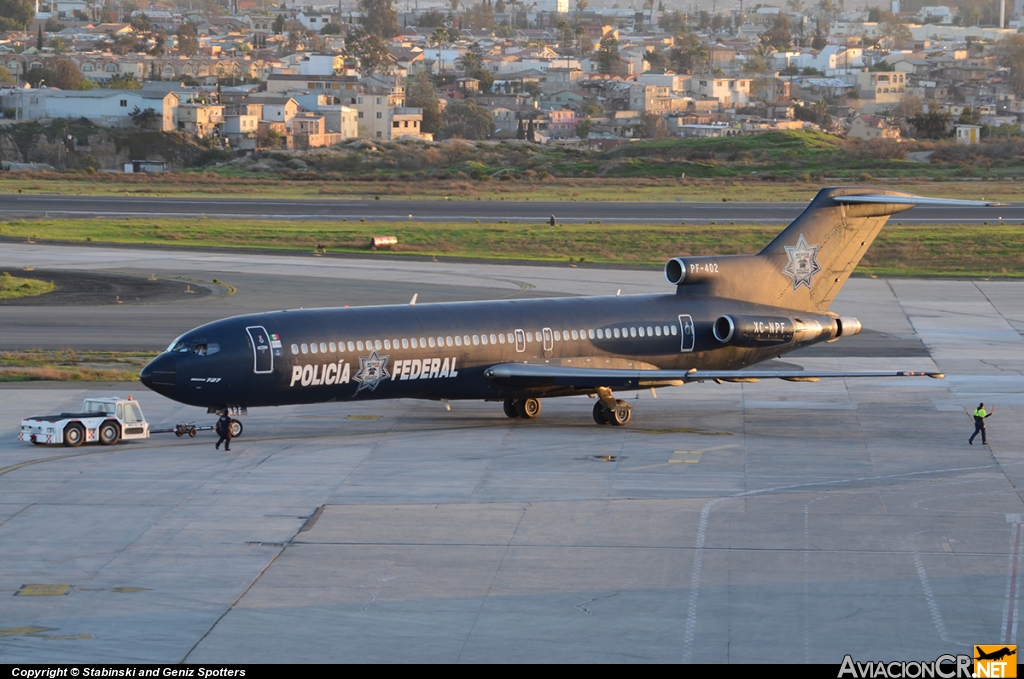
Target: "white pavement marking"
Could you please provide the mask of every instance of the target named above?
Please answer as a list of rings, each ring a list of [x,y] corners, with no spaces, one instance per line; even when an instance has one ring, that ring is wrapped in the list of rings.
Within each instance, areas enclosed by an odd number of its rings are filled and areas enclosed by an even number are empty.
[[[1013,518],[1008,560],[1006,594],[1000,639],[1006,644],[1016,644],[1017,633],[1019,620],[1019,574],[1024,544],[1022,537],[1022,524],[1020,520],[1020,515],[1007,515],[1008,521]]]
[[[705,504],[702,509],[697,533],[692,571],[686,629],[684,634],[683,663],[692,663],[693,646],[697,620],[697,609],[703,553],[705,542],[708,519],[711,508],[726,498],[718,498]]]

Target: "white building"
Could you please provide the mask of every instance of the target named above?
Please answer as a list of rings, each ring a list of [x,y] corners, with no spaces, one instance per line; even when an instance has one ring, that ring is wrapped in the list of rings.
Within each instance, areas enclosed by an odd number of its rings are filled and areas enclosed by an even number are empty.
[[[175,130],[175,113],[179,100],[178,95],[172,92],[162,93],[149,93],[141,91],[115,90],[66,91],[57,89],[34,89],[11,90],[4,100],[5,106],[16,110],[16,118],[20,120],[66,118],[86,118],[97,124],[105,126],[126,126],[134,124],[130,116],[137,108],[140,112],[152,108],[160,118],[159,128],[164,131]]]

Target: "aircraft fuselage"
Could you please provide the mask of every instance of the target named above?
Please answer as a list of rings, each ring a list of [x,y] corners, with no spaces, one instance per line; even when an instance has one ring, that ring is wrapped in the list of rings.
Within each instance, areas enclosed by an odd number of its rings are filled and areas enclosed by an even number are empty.
[[[502,363],[533,363],[588,368],[659,369],[739,369],[801,346],[829,339],[835,334],[827,328],[815,336],[794,339],[791,318],[815,318],[828,323],[828,317],[726,299],[676,293],[666,294],[517,300],[279,311],[234,317],[203,325],[183,335],[143,371],[142,379],[150,388],[182,403],[210,408],[264,406],[389,398],[497,400],[594,392],[590,388],[552,387],[515,388],[486,379],[484,369]],[[725,315],[761,319],[753,346],[733,346],[716,338],[713,324]]]

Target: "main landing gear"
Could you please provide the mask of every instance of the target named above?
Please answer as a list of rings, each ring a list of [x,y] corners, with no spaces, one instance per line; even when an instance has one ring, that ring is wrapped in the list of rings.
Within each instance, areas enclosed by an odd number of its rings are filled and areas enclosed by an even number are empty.
[[[625,426],[630,421],[632,407],[626,401],[614,399],[610,388],[602,387],[597,389],[597,395],[598,399],[593,408],[593,417],[596,423],[600,425],[610,424],[616,426]],[[523,399],[505,399],[503,406],[504,414],[510,418],[536,419],[541,410],[541,403],[539,398],[525,398]]]
[[[540,399],[534,398],[527,398],[523,399],[506,399],[503,406],[504,412],[508,418],[514,418],[535,419],[539,414],[541,410],[541,404]]]

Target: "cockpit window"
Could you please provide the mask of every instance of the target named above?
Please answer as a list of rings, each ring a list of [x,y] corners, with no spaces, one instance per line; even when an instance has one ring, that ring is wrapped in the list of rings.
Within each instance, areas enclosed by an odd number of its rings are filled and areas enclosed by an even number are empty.
[[[167,351],[173,353],[189,353],[201,356],[206,356],[211,355],[220,351],[220,347],[218,343],[214,343],[208,342],[204,339],[196,339],[186,340],[180,339],[173,342]]]

